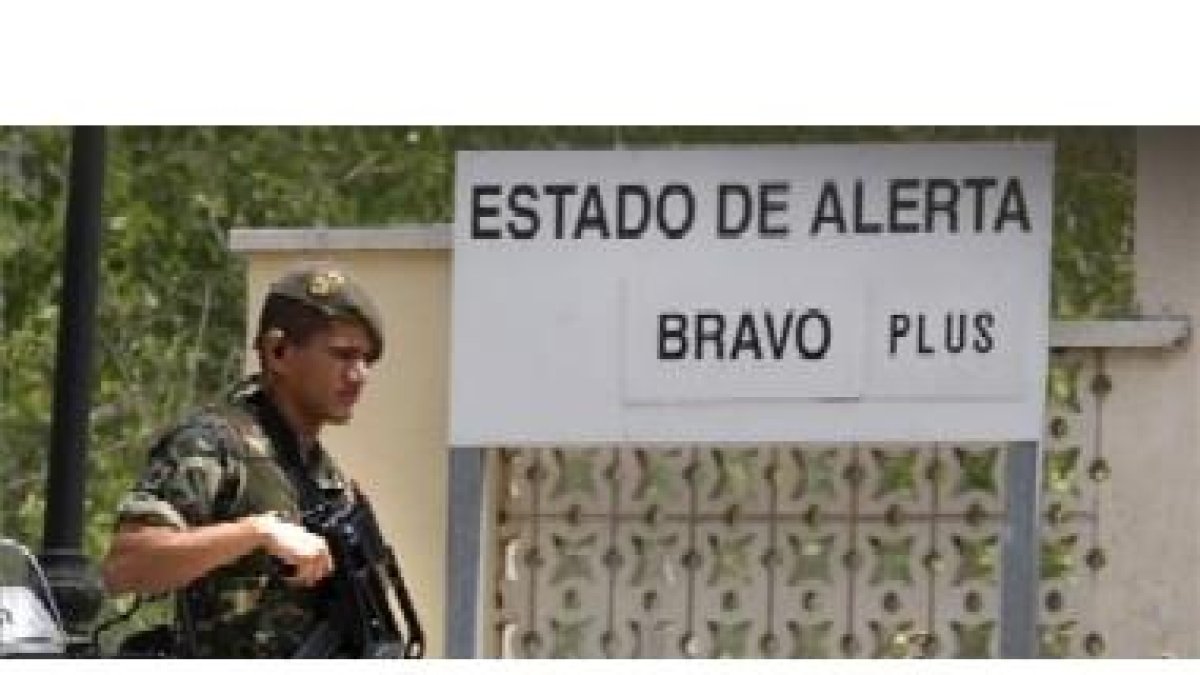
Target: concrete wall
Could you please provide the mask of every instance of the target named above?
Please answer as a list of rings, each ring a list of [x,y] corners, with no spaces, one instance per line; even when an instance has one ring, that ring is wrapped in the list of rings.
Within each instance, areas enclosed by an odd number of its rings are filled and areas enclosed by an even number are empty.
[[[1200,358],[1193,340],[1182,348],[1161,350],[1112,350],[1108,357],[1114,388],[1104,406],[1104,447],[1114,472],[1101,497],[1101,525],[1111,563],[1094,605],[1110,647],[1107,654],[1114,657],[1200,656]],[[1143,314],[1196,317],[1200,312],[1200,131],[1189,129],[1148,129],[1138,131],[1136,201],[1136,290]]]
[[[247,326],[254,327],[267,285],[291,265],[304,260],[333,260],[370,291],[385,319],[386,357],[374,367],[354,418],[347,426],[329,428],[323,439],[344,470],[361,484],[374,502],[381,526],[397,555],[426,632],[429,656],[441,656],[444,652],[447,521],[448,446],[449,248],[426,245],[430,240],[441,241],[439,232],[416,228],[406,233],[352,231],[327,238],[318,231],[296,231],[284,237],[255,237],[253,232],[237,233],[231,246],[244,254],[248,262]],[[247,370],[257,369],[251,352]]]

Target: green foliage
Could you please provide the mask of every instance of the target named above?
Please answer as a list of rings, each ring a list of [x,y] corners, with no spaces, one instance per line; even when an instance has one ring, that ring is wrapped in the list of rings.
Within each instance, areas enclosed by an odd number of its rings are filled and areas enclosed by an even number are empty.
[[[1133,193],[1133,133],[1125,129],[676,127],[224,128],[117,128],[109,131],[104,209],[105,221],[89,462],[86,551],[97,560],[105,548],[116,503],[144,461],[146,443],[155,430],[189,408],[215,397],[239,374],[245,349],[244,263],[226,248],[230,228],[263,227],[353,226],[449,222],[452,217],[455,150],[671,147],[695,144],[764,144],[818,142],[1053,139],[1057,148],[1052,310],[1059,317],[1108,316],[1130,312],[1132,295],[1130,251]],[[46,451],[49,435],[69,133],[61,129],[0,129],[0,533],[33,544],[40,540]]]

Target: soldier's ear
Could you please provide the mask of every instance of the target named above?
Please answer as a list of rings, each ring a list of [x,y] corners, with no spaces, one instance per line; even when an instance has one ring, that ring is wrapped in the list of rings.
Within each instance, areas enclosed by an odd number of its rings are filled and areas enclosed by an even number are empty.
[[[263,350],[277,359],[283,357],[285,348],[285,340],[284,332],[278,328],[272,328],[266,332],[263,336],[261,345]]]

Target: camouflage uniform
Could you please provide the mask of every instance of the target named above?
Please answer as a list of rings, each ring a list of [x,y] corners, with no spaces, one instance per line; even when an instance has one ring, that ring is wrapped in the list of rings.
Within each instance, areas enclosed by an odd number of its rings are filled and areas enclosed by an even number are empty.
[[[152,445],[146,469],[118,507],[118,522],[187,528],[233,520],[246,516],[271,512],[297,523],[300,511],[316,497],[305,493],[315,487],[326,497],[342,494],[346,481],[319,443],[302,459],[299,442],[254,376],[237,387],[222,405],[202,409],[166,432]],[[319,618],[319,590],[288,587],[272,569],[266,552],[257,551],[219,568],[199,580],[182,593],[195,626],[195,656],[230,658],[287,656],[294,652]],[[331,316],[349,315],[361,320],[371,335],[373,359],[383,353],[379,317],[363,292],[337,272],[322,268],[308,268],[289,274],[272,286],[268,294],[303,300]],[[271,327],[260,326],[260,335]]]

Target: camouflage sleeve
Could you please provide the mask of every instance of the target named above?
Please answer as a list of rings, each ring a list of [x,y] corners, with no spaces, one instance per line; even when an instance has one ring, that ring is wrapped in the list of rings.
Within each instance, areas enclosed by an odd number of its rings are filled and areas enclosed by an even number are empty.
[[[117,509],[117,522],[170,526],[178,529],[212,523],[215,519],[214,506],[223,477],[230,475],[230,463],[239,459],[213,425],[194,420],[179,427],[152,448],[145,469],[130,491],[124,495]]]

